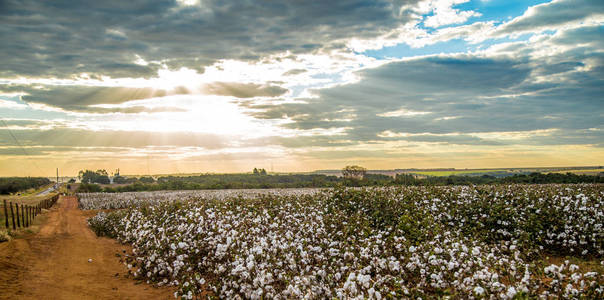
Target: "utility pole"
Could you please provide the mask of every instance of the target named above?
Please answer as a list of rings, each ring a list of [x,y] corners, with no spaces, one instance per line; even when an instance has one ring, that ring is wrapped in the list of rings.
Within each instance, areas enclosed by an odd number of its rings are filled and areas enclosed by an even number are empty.
[[[57,184],[59,184],[59,180],[58,169],[57,167],[56,172]]]

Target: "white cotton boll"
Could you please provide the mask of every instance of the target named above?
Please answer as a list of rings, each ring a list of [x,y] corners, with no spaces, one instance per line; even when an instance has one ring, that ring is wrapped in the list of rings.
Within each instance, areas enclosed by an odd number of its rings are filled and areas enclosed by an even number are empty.
[[[512,286],[510,286],[507,291],[506,294],[506,296],[510,299],[511,299],[515,296],[517,292],[515,288]]]
[[[476,295],[483,295],[485,291],[484,290],[481,286],[476,286],[473,290]]]
[[[375,291],[373,287],[368,290],[369,298],[373,298],[373,297],[375,293]]]
[[[361,286],[362,286],[366,289],[369,288],[371,282],[371,278],[370,275],[359,275],[357,278],[357,280]]]

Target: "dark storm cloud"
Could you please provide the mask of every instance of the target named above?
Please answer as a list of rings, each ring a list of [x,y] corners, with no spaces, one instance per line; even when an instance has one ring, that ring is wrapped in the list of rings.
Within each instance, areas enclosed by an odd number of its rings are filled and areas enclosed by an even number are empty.
[[[597,144],[601,134],[584,132],[590,128],[601,128],[604,124],[604,55],[600,51],[602,42],[592,40],[601,27],[585,27],[562,32],[535,44],[523,43],[510,46],[513,50],[511,55],[492,54],[487,56],[467,55],[444,55],[393,62],[373,69],[361,70],[359,83],[318,90],[316,98],[304,99],[307,103],[296,103],[259,107],[263,110],[253,114],[258,118],[273,119],[286,118],[293,121],[284,126],[297,129],[349,127],[342,139],[360,142],[387,140],[399,140],[448,143],[453,144],[486,145],[523,143],[560,144]],[[522,139],[496,140],[480,137],[474,133],[547,130],[555,130]],[[565,45],[550,56],[532,56],[533,51]],[[341,121],[342,114],[350,114],[351,110],[355,116],[352,121]],[[409,133],[388,138],[381,132]],[[429,132],[434,135],[416,135]]]
[[[325,1],[277,1],[249,0],[231,1],[203,0],[198,6],[182,6],[173,0],[139,1],[41,1],[25,0],[21,1],[2,1],[0,5],[0,60],[4,63],[0,67],[0,77],[25,76],[44,76],[65,78],[85,72],[93,76],[104,75],[115,77],[148,77],[156,74],[162,63],[173,69],[184,66],[202,71],[203,67],[221,59],[256,60],[271,54],[287,51],[294,53],[307,53],[344,47],[343,40],[354,37],[367,38],[385,33],[410,20],[410,11],[400,8],[418,1],[385,0],[371,1],[349,0]],[[147,65],[134,64],[137,55],[147,61]]]
[[[554,29],[559,26],[570,22],[581,21],[589,17],[604,14],[604,2],[591,0],[558,0],[536,6],[530,9],[528,13],[498,28],[495,34],[518,33],[550,29]]]

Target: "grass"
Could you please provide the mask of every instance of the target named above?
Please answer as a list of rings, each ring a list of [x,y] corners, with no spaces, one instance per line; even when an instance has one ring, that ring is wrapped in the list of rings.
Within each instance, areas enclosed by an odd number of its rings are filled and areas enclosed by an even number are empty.
[[[19,228],[19,227],[15,230],[12,229],[12,223],[10,224],[11,228],[7,230],[4,226],[4,219],[2,222],[0,228],[0,243],[8,241],[15,238],[21,238],[29,235],[38,233],[41,227],[46,221],[48,217],[44,214],[40,214],[32,220],[32,222],[29,227],[22,228],[24,227]]]
[[[61,186],[58,192],[56,191],[50,193],[45,195],[37,195],[38,193],[47,189],[50,185],[46,185],[37,189],[31,189],[20,193],[20,195],[0,195],[0,228],[5,229],[4,201],[5,199],[7,202],[12,202],[14,208],[14,203],[18,203],[20,205],[24,204],[27,205],[32,206],[36,205],[43,200],[47,199],[54,196],[59,192],[66,192],[65,186]],[[10,207],[7,207],[8,213],[10,216]],[[9,220],[10,225],[12,228],[12,221]],[[24,230],[32,229],[29,227]],[[40,216],[36,217],[36,221],[37,220]]]

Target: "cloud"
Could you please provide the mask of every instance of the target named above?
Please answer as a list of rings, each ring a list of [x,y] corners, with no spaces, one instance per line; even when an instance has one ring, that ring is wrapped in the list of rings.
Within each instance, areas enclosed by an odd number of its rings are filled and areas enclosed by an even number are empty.
[[[384,34],[413,20],[412,9],[418,0],[388,0],[366,1],[359,0],[315,1],[311,3],[300,1],[265,2],[258,0],[217,1],[211,0],[183,5],[172,0],[160,0],[51,2],[36,0],[2,1],[0,12],[0,35],[4,37],[0,47],[0,77],[33,76],[68,78],[83,73],[96,77],[103,75],[114,77],[151,77],[161,68],[179,69],[184,66],[203,72],[205,67],[223,59],[256,60],[274,54],[288,52],[295,54],[326,52],[346,48],[346,41],[353,38],[368,38]]]
[[[183,111],[174,107],[152,108],[146,108],[141,106],[126,108],[112,108],[94,107],[94,105],[105,104],[120,104],[134,100],[138,100],[177,94],[185,94],[190,93],[185,89],[179,88],[168,91],[160,89],[148,88],[113,87],[95,86],[67,85],[0,85],[0,90],[4,93],[9,92],[17,92],[21,93],[21,100],[28,103],[36,103],[59,108],[68,111],[102,113],[119,112],[128,113],[147,112],[170,111]]]
[[[135,105],[127,107],[105,107],[101,105],[117,105],[132,101],[176,95],[199,94],[226,96],[241,98],[266,97],[274,97],[284,95],[288,90],[279,86],[266,84],[227,82],[211,82],[202,85],[198,88],[177,87],[169,90],[149,87],[138,88],[128,87],[95,86],[73,85],[38,85],[8,84],[0,85],[0,94],[18,93],[22,101],[32,104],[41,104],[51,107],[59,108],[65,111],[77,112],[102,113],[178,112],[182,112],[187,110],[169,105],[150,107],[142,105]],[[1,99],[0,107],[16,109],[26,108],[27,105]]]
[[[132,148],[155,147],[197,147],[207,149],[218,149],[225,148],[229,146],[228,140],[218,135],[199,133],[182,132],[178,133],[164,133],[130,130],[103,130],[103,131],[55,126],[51,128],[41,128],[34,125],[30,125],[24,129],[20,130],[13,127],[12,130],[14,135],[24,147],[28,148],[32,146],[75,147],[119,147]],[[13,141],[6,128],[2,127],[0,133],[0,146],[15,146]],[[14,125],[11,121],[7,121],[9,126]]]
[[[15,101],[4,100],[0,99],[0,108],[19,109],[24,109],[28,107],[27,105],[15,102]]]
[[[307,70],[303,69],[292,69],[288,71],[284,73],[283,72],[283,76],[291,76],[301,74],[307,72]]]
[[[277,86],[265,84],[244,83],[230,82],[215,82],[204,85],[203,90],[207,94],[223,96],[231,96],[239,98],[266,97],[276,97],[285,94],[288,90],[284,88]]]
[[[414,111],[410,110],[408,110],[403,108],[398,110],[394,111],[387,112],[379,114],[376,116],[385,117],[410,117],[428,114],[431,112]]]
[[[440,27],[446,25],[454,24],[458,24],[466,22],[470,17],[477,17],[482,15],[475,11],[462,11],[458,9],[453,8],[453,6],[468,2],[469,0],[443,0],[439,1],[435,1],[431,4],[434,14],[425,18],[424,23],[425,27],[431,27],[435,28]]]
[[[596,37],[601,30],[599,26],[585,26],[579,28],[562,30],[551,36],[541,37],[537,40],[496,45],[485,51],[469,54],[439,55],[400,60],[358,72],[360,80],[355,83],[329,88],[314,90],[315,98],[304,98],[296,103],[260,107],[252,114],[257,118],[289,120],[283,127],[300,129],[348,127],[341,139],[359,143],[369,143],[382,140],[398,140],[478,145],[517,144],[597,144],[598,135],[585,133],[586,128],[601,128],[604,114],[602,103],[604,92],[604,55],[600,52],[602,41]],[[490,138],[488,133],[515,132],[538,132],[553,129],[558,131],[542,136],[535,135],[522,139]],[[345,122],[341,121],[341,111],[354,111],[354,116]],[[388,131],[405,135],[385,137],[381,133]]]
[[[490,40],[490,42],[500,42],[504,38],[516,38],[523,34],[534,34],[565,29],[600,25],[604,24],[604,5],[599,1],[581,0],[577,1],[569,0],[560,0],[529,7],[524,14],[509,21],[493,20],[476,22],[458,26],[442,26],[445,25],[463,23],[467,21],[469,17],[481,15],[474,11],[463,11],[453,8],[454,5],[467,2],[466,0],[435,0],[422,2],[426,5],[419,5],[418,13],[428,15],[424,21],[424,26],[437,28],[435,30],[427,29],[416,26],[407,26],[399,30],[397,34],[391,34],[390,38],[364,41],[360,43],[353,43],[353,48],[360,52],[370,49],[379,49],[384,46],[393,46],[400,43],[404,43],[414,48],[421,48],[425,46],[460,39],[472,44],[477,44]],[[430,11],[435,13],[430,15]]]
[[[564,25],[583,22],[590,17],[597,17],[601,23],[604,18],[604,2],[600,1],[586,0],[554,0],[554,1],[530,7],[524,14],[500,26],[494,33],[494,35],[509,34],[517,34],[529,32],[539,32],[545,30],[555,30]]]

